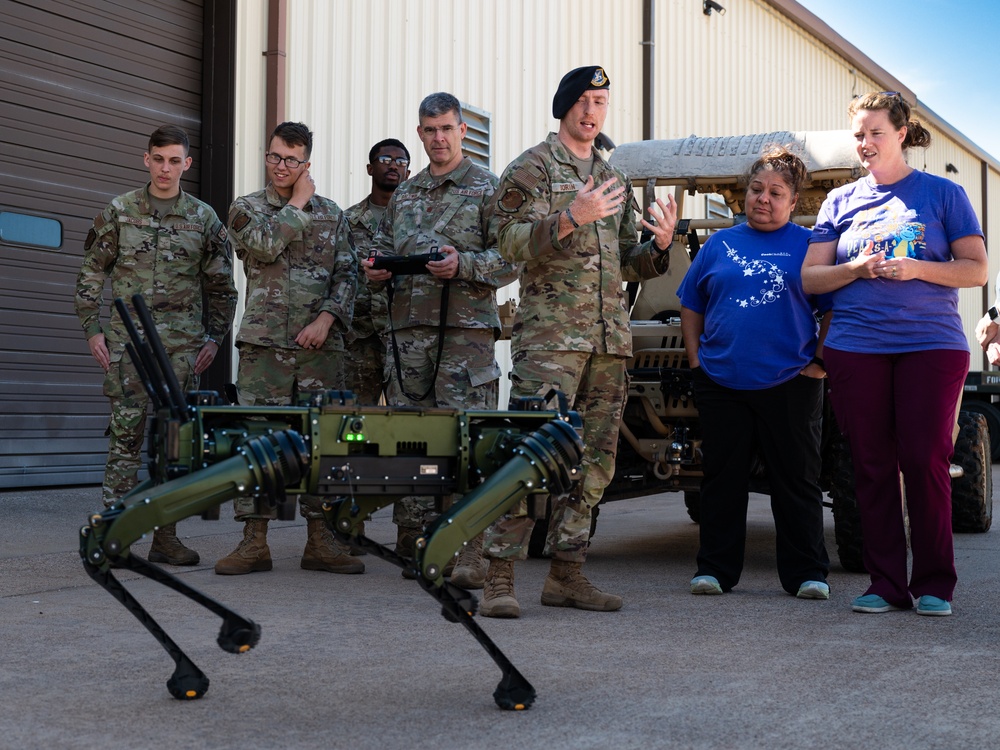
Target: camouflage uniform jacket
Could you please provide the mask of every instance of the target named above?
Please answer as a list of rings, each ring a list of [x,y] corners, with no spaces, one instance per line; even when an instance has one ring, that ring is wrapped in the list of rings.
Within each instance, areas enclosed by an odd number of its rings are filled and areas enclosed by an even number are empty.
[[[373,288],[368,282],[363,272],[359,270],[358,285],[354,306],[353,329],[354,336],[359,339],[376,334],[381,334],[387,329],[387,301],[385,291]],[[370,209],[370,196],[344,211],[359,260],[367,258],[379,224],[380,216]]]
[[[490,207],[497,182],[497,177],[465,157],[457,168],[444,175],[433,176],[426,168],[395,190],[375,238],[375,250],[382,255],[409,255],[433,252],[443,245],[453,245],[459,253],[459,269],[456,277],[451,279],[446,326],[465,328],[493,328],[498,337],[501,329],[496,300],[496,289],[516,279],[516,268],[502,259],[496,248],[495,220]],[[394,293],[391,314],[393,326],[396,330],[421,325],[439,326],[442,282],[430,274],[394,276]]]
[[[266,189],[237,199],[230,208],[229,218],[230,232],[237,256],[243,261],[247,280],[246,305],[237,336],[238,342],[276,348],[298,348],[294,338],[324,310],[335,318],[323,350],[343,350],[343,337],[350,329],[357,283],[358,265],[347,222],[341,209],[331,200],[314,195],[302,210],[288,204],[269,184]]]
[[[588,176],[579,174],[573,158],[554,132],[546,140],[523,153],[506,168],[498,189],[496,209],[500,252],[508,261],[522,263],[520,299],[512,331],[512,350],[582,351],[627,356],[632,354],[629,321],[623,282],[655,277],[667,270],[669,254],[659,253],[652,240],[639,245],[635,198],[627,175],[611,166],[594,149],[593,176],[595,186],[615,177],[626,186],[623,202],[617,213],[576,229],[562,240],[558,239],[559,216],[572,202]]]
[[[210,337],[220,343],[232,325],[237,302],[230,247],[225,228],[210,206],[182,191],[169,214],[160,218],[150,204],[146,187],[117,196],[95,220],[85,242],[83,263],[77,280],[75,308],[88,339],[99,333],[104,333],[111,361],[121,361],[128,336],[116,310],[112,307],[110,323],[103,328],[100,321],[105,280],[110,277],[112,297],[122,297],[131,307],[131,296],[142,294],[152,314],[159,335],[169,352],[181,350],[197,352]],[[207,300],[207,330],[204,314]]]

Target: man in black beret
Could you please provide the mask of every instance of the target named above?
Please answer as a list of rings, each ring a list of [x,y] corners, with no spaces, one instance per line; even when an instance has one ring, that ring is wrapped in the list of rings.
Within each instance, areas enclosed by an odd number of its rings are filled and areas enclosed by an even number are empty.
[[[580,571],[588,550],[592,511],[613,477],[620,417],[625,398],[625,361],[633,353],[623,281],[638,281],[665,273],[676,220],[676,209],[672,197],[649,208],[654,222],[638,221],[631,184],[626,175],[609,165],[594,147],[608,111],[610,80],[601,66],[577,68],[564,76],[553,99],[553,115],[560,120],[558,132],[519,156],[506,168],[495,196],[499,253],[506,261],[522,264],[520,298],[512,333],[512,397],[545,396],[553,387],[563,392],[584,420],[582,476],[568,496],[553,498],[546,547],[553,561],[541,595],[541,604],[610,612],[623,606],[621,597],[598,590]],[[490,561],[479,614],[489,617],[518,617],[521,611],[513,589],[513,562],[525,558],[533,524],[522,509],[497,521],[485,533],[484,554]],[[638,243],[638,223],[653,232],[651,241]]]
[[[567,112],[586,90],[608,91],[610,87],[610,80],[601,66],[584,66],[568,72],[561,80],[553,99],[553,117],[561,121]]]

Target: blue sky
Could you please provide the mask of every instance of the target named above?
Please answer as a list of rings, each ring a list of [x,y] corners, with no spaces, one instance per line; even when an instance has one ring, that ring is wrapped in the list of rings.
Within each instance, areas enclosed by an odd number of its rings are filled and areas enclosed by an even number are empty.
[[[1000,0],[797,0],[916,94],[920,101],[1000,162]]]

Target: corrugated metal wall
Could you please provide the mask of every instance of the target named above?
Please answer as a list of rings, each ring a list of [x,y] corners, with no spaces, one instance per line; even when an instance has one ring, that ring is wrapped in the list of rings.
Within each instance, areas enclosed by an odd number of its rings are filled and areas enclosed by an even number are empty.
[[[830,130],[848,127],[845,110],[852,96],[875,87],[875,83],[856,74],[837,53],[760,0],[723,3],[727,9],[726,15],[703,15],[702,3],[689,0],[661,0],[656,3],[656,62],[657,68],[656,137],[717,136],[778,131]]]
[[[364,168],[369,145],[384,137],[399,137],[410,146],[416,170],[427,164],[415,132],[418,101],[432,91],[447,90],[469,104],[492,113],[494,171],[500,173],[509,161],[558,125],[550,113],[551,99],[561,75],[577,65],[602,64],[612,80],[612,96],[606,131],[618,144],[642,138],[642,0],[512,0],[502,3],[472,0],[296,0],[288,3],[288,117],[305,121],[316,131],[314,170],[319,190],[345,207],[366,196],[370,184]],[[701,0],[655,0],[654,136],[663,139],[767,132],[848,129],[846,109],[853,95],[893,85],[862,72],[876,67],[869,61],[861,67],[765,0],[741,0],[726,3],[727,15],[704,15]],[[928,123],[937,140],[926,153],[913,153],[914,165],[942,175],[946,163],[954,163],[960,172],[948,175],[965,186],[981,215],[981,163],[969,150],[938,128]],[[982,310],[982,290],[964,290],[960,302],[970,333]],[[990,224],[998,225],[996,176],[991,170]],[[245,7],[265,24],[264,0],[250,0]],[[704,202],[694,200],[685,207],[700,217]],[[250,68],[262,48],[244,55]]]
[[[76,277],[81,265],[83,240],[93,219],[115,195],[144,184],[149,178],[141,160],[151,131],[166,121],[185,126],[192,138],[194,166],[185,176],[184,189],[198,190],[201,108],[202,0],[164,0],[118,4],[89,0],[37,0],[0,5],[0,208],[53,218],[63,223],[63,246],[50,250],[0,243],[0,488],[100,482],[107,452],[108,401],[102,394],[103,373],[90,354],[73,307]]]
[[[606,66],[613,82],[612,110],[607,127],[615,141],[637,139],[640,132],[635,113],[640,112],[641,3],[594,0],[514,0],[504,3],[458,0],[382,0],[323,2],[299,0],[289,4],[288,117],[305,121],[317,132],[313,160],[318,190],[345,206],[364,198],[371,186],[365,170],[369,145],[386,136],[403,139],[413,153],[415,171],[428,163],[416,135],[418,102],[426,95],[442,89],[493,115],[493,170],[499,172],[519,153],[540,139],[557,124],[550,112],[552,95],[561,76],[573,66],[596,63]],[[606,40],[597,46],[590,42],[603,32]]]
[[[240,0],[237,6],[237,37],[238,42],[236,68],[237,84],[235,95],[235,109],[241,116],[237,117],[234,137],[236,158],[233,177],[234,195],[241,196],[260,190],[264,183],[265,175],[263,156],[265,152],[266,72],[267,28],[267,0]],[[234,333],[245,308],[246,279],[240,260],[233,255],[236,288],[239,292],[239,302],[235,316]],[[232,352],[232,366],[231,381],[235,383],[238,364],[238,353],[234,346]]]

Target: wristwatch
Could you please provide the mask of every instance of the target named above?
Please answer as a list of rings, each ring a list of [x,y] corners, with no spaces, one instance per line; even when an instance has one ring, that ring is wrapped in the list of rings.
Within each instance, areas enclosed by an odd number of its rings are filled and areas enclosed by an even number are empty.
[[[996,322],[1000,321],[1000,310],[995,306],[991,306],[987,312],[992,322]]]

